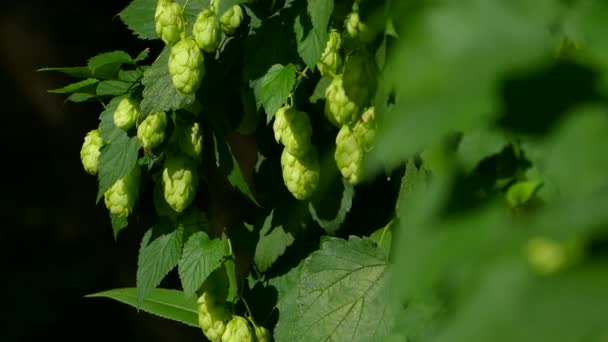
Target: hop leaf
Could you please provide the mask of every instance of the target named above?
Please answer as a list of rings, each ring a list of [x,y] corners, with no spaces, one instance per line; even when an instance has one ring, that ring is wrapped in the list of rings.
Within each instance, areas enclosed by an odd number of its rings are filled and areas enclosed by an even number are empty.
[[[168,157],[165,161],[162,177],[164,188],[164,197],[168,204],[177,212],[182,212],[188,207],[195,197],[198,185],[198,175],[195,163],[187,157],[178,155],[176,156]]]
[[[253,341],[253,337],[251,329],[248,321],[243,317],[235,315],[228,323],[226,326],[226,328],[221,340],[223,342],[249,342]]]
[[[312,127],[309,119],[306,113],[296,110],[290,107],[283,107],[276,112],[273,127],[274,134],[277,141],[284,145],[286,150],[293,156],[298,158],[302,157],[307,153],[311,146]]]
[[[126,176],[120,179],[109,189],[104,194],[104,201],[107,208],[111,214],[125,218],[129,216],[133,210],[136,201],[138,196],[140,176],[141,172],[139,166],[135,165],[132,171]]]
[[[220,342],[226,329],[226,321],[230,320],[230,315],[224,303],[218,303],[216,299],[206,290],[199,298],[197,302],[198,306],[198,318],[199,324],[205,335],[211,342]]]
[[[340,34],[336,30],[332,30],[329,35],[329,40],[319,62],[318,61],[317,66],[322,76],[333,76],[337,74],[339,70],[342,65],[342,58],[339,51],[341,46],[341,38]]]
[[[114,113],[113,118],[115,126],[126,131],[127,130],[134,126],[140,113],[139,107],[137,103],[133,100],[127,97],[122,100],[121,101],[118,106]]]
[[[168,69],[175,87],[179,92],[185,95],[193,95],[198,89],[205,72],[203,55],[197,44],[192,38],[184,37],[171,48],[171,53],[169,59]]]
[[[167,117],[165,112],[159,112],[148,116],[138,127],[137,136],[142,145],[146,149],[151,149],[156,147],[161,144],[164,140],[165,136],[165,131],[167,123]]]
[[[311,148],[307,154],[301,158],[297,158],[289,153],[286,149],[283,150],[281,158],[282,175],[285,185],[295,198],[299,200],[304,200],[310,197],[314,192],[318,186],[320,174],[320,168],[317,154],[315,149]]]
[[[200,12],[193,27],[193,36],[199,48],[207,52],[212,52],[216,50],[220,41],[220,26],[216,19],[215,12],[211,9],[207,9]]]
[[[238,5],[234,5],[229,9],[221,16],[220,21],[222,29],[226,35],[230,35],[234,34],[241,24],[243,19],[244,15],[242,8]]]
[[[202,151],[203,136],[198,122],[193,122],[188,124],[179,126],[179,129],[175,131],[178,136],[178,144],[181,151],[190,157],[194,159],[199,159]]]
[[[361,145],[366,152],[372,149],[377,129],[377,126],[375,118],[375,109],[373,106],[368,108],[362,113],[360,118],[355,124],[353,128],[353,132],[359,141]]]
[[[343,87],[343,79],[342,75],[338,75],[333,79],[331,84],[327,88],[325,93],[326,97],[325,110],[324,109],[325,114],[332,124],[338,127],[349,124],[355,120],[359,109],[357,105],[348,98]]]
[[[81,148],[80,155],[82,164],[86,172],[92,175],[96,175],[97,171],[98,160],[100,155],[100,149],[103,144],[99,129],[94,129],[96,130],[89,131],[84,138],[84,142]]]
[[[356,135],[349,125],[344,125],[340,130],[336,138],[336,143],[335,158],[337,166],[344,178],[354,185],[360,182],[362,178],[364,151],[362,144],[358,140]]]
[[[178,3],[171,0],[158,0],[154,18],[155,22],[156,33],[167,45],[171,46],[180,40],[180,38],[185,29],[185,21],[182,12],[182,8]]]

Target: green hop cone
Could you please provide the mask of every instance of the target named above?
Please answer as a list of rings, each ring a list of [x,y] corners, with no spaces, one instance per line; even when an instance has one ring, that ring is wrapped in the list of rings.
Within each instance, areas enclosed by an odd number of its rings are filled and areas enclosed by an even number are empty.
[[[80,153],[81,160],[83,167],[88,174],[94,175],[97,173],[97,169],[98,161],[100,154],[100,149],[103,144],[99,129],[95,129],[88,132],[85,137],[83,144],[81,148]]]
[[[346,61],[342,77],[343,81],[343,86],[346,96],[351,99],[359,106],[367,106],[374,98],[378,85],[378,79],[379,71],[373,55],[361,50],[350,54]]]
[[[374,38],[373,32],[369,28],[367,25],[360,21],[360,17],[358,12],[351,12],[348,16],[346,20],[346,31],[351,38],[356,39],[362,42],[366,43],[371,42]]]
[[[253,342],[253,335],[248,321],[243,317],[235,315],[231,320],[227,323],[225,331],[222,336],[221,342]]]
[[[372,149],[376,134],[377,128],[375,117],[375,109],[373,106],[368,108],[362,113],[360,119],[354,124],[353,131],[363,148],[366,152]]]
[[[262,326],[255,326],[254,331],[258,342],[270,342],[271,340],[271,335],[269,331],[269,330]]]
[[[190,157],[196,160],[200,158],[202,152],[203,136],[198,122],[191,122],[191,123],[180,125],[179,130],[175,131],[178,136],[178,144],[181,151]]]
[[[208,339],[213,342],[220,342],[226,329],[226,322],[232,317],[223,303],[218,303],[208,292],[204,292],[199,298],[197,302],[198,308],[198,319],[199,325]]]
[[[338,74],[339,70],[342,65],[342,58],[339,51],[341,46],[341,38],[340,34],[336,30],[332,30],[329,35],[328,42],[319,62],[318,61],[317,66],[322,76],[334,76]]]
[[[198,89],[205,72],[203,55],[197,44],[192,38],[185,37],[172,47],[169,59],[168,68],[175,88],[181,93],[185,95],[193,95]]]
[[[199,13],[193,27],[193,36],[199,48],[207,52],[212,52],[216,50],[220,41],[220,24],[216,19],[215,12],[211,9],[206,9]]]
[[[133,100],[127,97],[121,100],[117,108],[114,113],[113,118],[115,126],[121,129],[126,131],[134,126],[136,122],[140,112],[137,103]]]
[[[325,93],[326,97],[326,101],[324,111],[326,116],[332,124],[338,127],[349,124],[356,120],[359,109],[355,103],[348,98],[343,87],[343,79],[342,75],[338,75],[333,79],[331,84],[327,88]]]
[[[156,32],[161,39],[168,45],[171,46],[180,40],[180,38],[185,29],[185,21],[182,12],[182,7],[176,2],[172,0],[158,0],[154,18]]]
[[[273,127],[274,134],[277,141],[284,145],[286,150],[294,157],[301,158],[307,153],[311,146],[312,127],[309,119],[306,113],[302,112],[290,107],[283,107],[276,112]]]
[[[315,149],[311,148],[307,154],[301,158],[297,158],[289,153],[286,149],[283,150],[281,158],[282,175],[285,185],[295,198],[299,200],[304,200],[310,197],[314,192],[318,186],[320,175],[320,167],[317,154]]]
[[[122,217],[128,217],[132,212],[138,196],[140,176],[141,172],[139,166],[136,164],[132,171],[127,175],[119,180],[109,189],[104,194],[104,201],[107,208],[111,214]]]
[[[234,5],[229,9],[223,13],[220,19],[221,27],[225,34],[230,35],[234,34],[241,24],[243,19],[244,15],[242,8],[238,5]]]
[[[161,180],[155,182],[153,193],[153,200],[157,215],[162,217],[166,217],[175,220],[179,217],[179,213],[169,206],[164,197],[164,186]]]
[[[162,177],[164,188],[164,197],[168,204],[176,211],[181,213],[186,209],[195,198],[198,185],[198,174],[195,162],[189,158],[184,156],[179,155],[177,156],[169,156],[165,161]]]
[[[344,178],[354,185],[358,184],[362,180],[363,162],[365,152],[362,145],[349,125],[344,125],[340,130],[336,138],[336,143],[335,158],[337,166]]]
[[[164,140],[165,136],[165,131],[167,124],[167,117],[165,112],[159,112],[150,115],[139,124],[137,131],[137,136],[142,145],[146,149],[151,149],[156,147],[161,144]]]

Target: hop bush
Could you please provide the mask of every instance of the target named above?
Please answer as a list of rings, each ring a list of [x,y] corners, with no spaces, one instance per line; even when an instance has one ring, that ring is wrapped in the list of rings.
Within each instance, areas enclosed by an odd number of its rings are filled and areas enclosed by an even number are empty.
[[[182,14],[182,7],[176,2],[172,0],[158,0],[154,17],[156,33],[167,45],[172,46],[180,40],[181,36],[185,29],[185,21]]]
[[[206,9],[199,13],[193,27],[193,36],[199,48],[207,52],[212,52],[216,50],[220,41],[220,32],[221,28],[219,23],[216,19],[215,12],[211,9]]]
[[[325,91],[326,99],[325,107],[324,111],[326,116],[335,126],[340,127],[351,123],[356,120],[359,108],[356,104],[347,97],[343,87],[343,79],[342,75],[337,75]]]
[[[304,156],[307,153],[311,146],[312,127],[309,119],[306,113],[290,107],[283,107],[276,112],[273,127],[274,134],[277,141],[284,145],[286,150],[292,155],[299,158]]]
[[[130,98],[126,97],[127,98],[122,99],[119,104],[114,113],[113,118],[115,126],[126,131],[134,126],[140,113],[138,104]]]
[[[161,144],[164,140],[165,136],[165,132],[167,124],[167,117],[165,112],[159,112],[154,114],[149,115],[138,127],[137,132],[137,136],[142,145],[146,149],[151,149],[156,147]]]
[[[325,49],[317,65],[318,68],[322,76],[334,76],[338,74],[341,66],[342,66],[342,58],[339,51],[341,46],[341,38],[340,33],[335,30],[332,30],[329,35],[329,38]]]
[[[235,315],[227,324],[221,340],[223,342],[249,342],[253,341],[253,335],[248,321],[243,317]]]
[[[311,148],[307,154],[301,158],[298,158],[292,155],[285,149],[282,151],[281,160],[282,174],[285,185],[295,198],[299,200],[304,200],[309,198],[314,192],[318,186],[320,175],[320,167],[317,154],[315,149]]]
[[[343,177],[349,181],[353,185],[357,184],[361,181],[363,168],[364,150],[356,135],[354,133],[350,126],[344,125],[340,130],[336,138],[336,143],[335,158],[337,166]]]
[[[95,129],[88,132],[85,137],[83,144],[81,148],[80,153],[81,160],[83,167],[88,174],[94,175],[97,173],[97,169],[98,161],[100,154],[100,150],[103,144],[99,129]]]
[[[202,53],[194,39],[188,37],[184,37],[171,48],[168,67],[175,88],[181,93],[185,95],[193,95],[198,89],[205,73],[204,62],[204,58]]]
[[[196,164],[190,158],[180,155],[175,156],[169,156],[165,161],[162,177],[164,188],[164,197],[168,204],[176,211],[181,213],[189,206],[194,199],[198,188],[198,174]]]
[[[110,213],[117,216],[126,218],[131,214],[138,196],[140,179],[141,172],[139,166],[135,165],[131,172],[126,176],[120,179],[109,189],[104,194],[104,201],[106,206]]]

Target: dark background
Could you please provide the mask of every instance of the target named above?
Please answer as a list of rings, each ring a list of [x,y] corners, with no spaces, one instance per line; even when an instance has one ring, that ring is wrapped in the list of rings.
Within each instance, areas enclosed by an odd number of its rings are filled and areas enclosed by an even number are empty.
[[[88,299],[84,295],[114,288],[135,286],[136,256],[139,241],[145,227],[128,227],[115,242],[108,216],[102,202],[95,204],[96,178],[85,173],[80,163],[79,152],[85,133],[97,127],[101,106],[96,104],[74,104],[65,102],[65,96],[47,93],[47,89],[60,88],[71,80],[58,73],[36,72],[40,67],[84,66],[88,58],[103,52],[123,50],[134,56],[147,47],[155,47],[156,42],[148,43],[135,39],[116,15],[130,1],[24,0],[16,2],[4,1],[0,3],[0,45],[1,123],[0,127],[2,183],[0,210],[3,226],[0,230],[0,238],[2,313],[0,319],[0,341],[46,340],[53,338],[105,341],[113,339],[132,341],[200,341],[205,339],[199,330],[143,313],[123,304],[102,298]]]

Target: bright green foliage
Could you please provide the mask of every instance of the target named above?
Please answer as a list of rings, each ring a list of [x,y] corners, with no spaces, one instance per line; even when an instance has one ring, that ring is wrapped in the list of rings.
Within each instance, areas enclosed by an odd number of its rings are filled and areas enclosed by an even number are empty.
[[[104,201],[107,208],[111,214],[121,217],[128,217],[132,212],[138,197],[141,172],[139,166],[135,166],[131,172],[126,176],[118,180],[109,190],[104,193]]]
[[[375,114],[375,109],[373,106],[368,108],[362,113],[360,118],[354,125],[352,130],[355,135],[366,152],[372,149],[376,134],[377,130],[377,122]]]
[[[344,178],[354,185],[359,183],[363,177],[363,165],[365,154],[364,148],[357,136],[351,127],[345,124],[340,130],[336,138],[335,160],[338,168]]]
[[[194,199],[197,191],[199,179],[196,163],[191,159],[184,156],[178,155],[168,157],[165,161],[162,176],[164,191],[164,197],[168,204],[177,212],[183,212],[190,204]]]
[[[135,125],[140,113],[139,108],[139,104],[130,98],[126,96],[119,104],[115,112],[113,117],[115,126],[119,128],[124,130],[128,130]]]
[[[243,19],[244,15],[242,8],[238,5],[233,5],[220,17],[220,21],[222,29],[227,35],[233,35],[240,26]]]
[[[193,27],[193,36],[199,48],[206,52],[214,52],[217,48],[219,44],[221,36],[220,33],[221,28],[219,23],[216,19],[215,12],[211,9],[205,9],[198,15]]]
[[[327,88],[325,92],[326,99],[325,108],[325,114],[332,124],[338,127],[349,124],[357,119],[359,108],[354,102],[347,97],[343,87],[343,79],[342,75],[337,75],[332,82]]]
[[[198,306],[198,317],[199,325],[208,339],[212,342],[218,342],[222,341],[222,337],[226,330],[226,324],[229,319],[230,321],[231,316],[224,303],[220,301],[206,290],[199,298],[197,302]]]
[[[318,186],[320,174],[320,167],[316,150],[312,147],[307,154],[301,158],[298,158],[292,155],[285,148],[283,151],[281,157],[282,177],[287,188],[296,199],[301,200],[308,199],[314,192]]]
[[[145,118],[139,125],[137,131],[137,136],[142,145],[146,149],[151,149],[156,147],[164,141],[165,137],[165,131],[167,124],[167,115],[163,111],[158,113],[152,114]]]
[[[306,113],[291,107],[283,107],[276,112],[273,127],[275,138],[277,141],[284,145],[286,150],[294,157],[301,158],[312,148],[311,140],[312,132],[312,127],[309,119]]]
[[[185,24],[182,12],[183,10],[179,3],[172,0],[158,0],[154,17],[156,32],[161,39],[168,45],[172,46],[179,41],[185,29]]]
[[[84,168],[87,173],[94,175],[97,173],[97,167],[100,154],[100,148],[102,147],[103,143],[100,133],[98,129],[95,129],[88,132],[85,137],[80,153],[81,161]]]
[[[194,159],[199,159],[201,155],[202,149],[203,139],[202,130],[198,122],[191,122],[191,123],[180,125],[176,133],[178,138],[178,142],[181,152]]]
[[[322,76],[330,76],[332,77],[340,73],[340,69],[342,66],[342,58],[340,53],[341,43],[341,36],[339,32],[335,30],[332,30],[329,35],[329,39],[320,60],[317,64],[317,66]]]
[[[171,48],[171,53],[169,57],[169,73],[171,76],[173,84],[178,91],[185,95],[193,95],[198,89],[205,73],[204,60],[203,55],[196,42],[191,38],[186,37],[182,39]]]
[[[223,342],[253,342],[253,336],[252,331],[248,321],[243,317],[235,315],[227,324],[221,340]]]
[[[579,261],[582,253],[582,246],[580,241],[556,241],[551,239],[540,237],[534,237],[529,240],[526,245],[526,253],[530,264],[537,272],[544,274],[552,274],[563,270],[567,267],[572,265]]]

